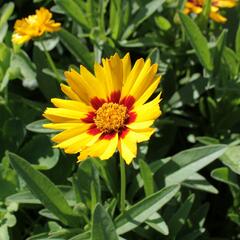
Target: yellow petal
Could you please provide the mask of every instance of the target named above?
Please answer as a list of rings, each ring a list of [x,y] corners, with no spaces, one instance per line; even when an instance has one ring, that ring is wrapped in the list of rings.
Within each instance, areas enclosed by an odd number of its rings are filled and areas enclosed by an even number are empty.
[[[86,133],[84,133],[83,135],[82,133],[82,138],[80,138],[74,143],[70,145],[64,150],[67,153],[72,153],[70,154],[77,153],[88,147],[93,145],[98,140],[101,135],[101,133],[98,134],[93,136]]]
[[[157,71],[158,65],[156,64],[151,65],[153,66],[149,66],[150,62],[150,60],[148,61],[147,59],[145,66],[134,84],[129,93],[131,96],[135,97],[135,99],[139,99],[149,86],[153,83],[155,75]],[[146,64],[148,63],[149,61],[149,64]]]
[[[134,130],[137,129],[142,129],[147,128],[153,125],[154,121],[155,120],[150,120],[148,121],[144,121],[136,122],[136,121],[127,125],[127,127]]]
[[[66,78],[68,83],[72,89],[79,97],[82,101],[88,104],[89,104],[89,98],[88,94],[85,89],[82,85],[81,78],[76,72],[77,71],[70,70],[72,71],[68,71],[64,72],[64,74]],[[77,74],[74,74],[75,73]]]
[[[60,143],[65,141],[69,139],[71,139],[83,133],[89,129],[89,124],[84,124],[76,128],[72,129],[68,129],[56,135],[52,138],[52,142],[53,141],[57,143]]]
[[[105,82],[106,82],[107,90],[109,95],[113,92],[119,91],[121,90],[123,74],[122,71],[122,62],[118,55],[119,54],[116,54],[109,59],[102,59],[103,68],[104,72]]]
[[[184,14],[189,14],[190,13],[190,9],[185,7],[183,11]]]
[[[120,138],[118,146],[119,151],[121,155],[127,164],[130,164],[132,161],[134,157],[135,159],[137,152],[137,143],[136,136],[131,130],[123,137],[125,138]]]
[[[64,85],[66,84],[61,84],[60,87],[61,85],[61,89],[64,94],[69,98],[73,100],[77,100],[78,101],[80,100],[79,95],[78,97],[77,93],[74,92],[71,87]]]
[[[154,81],[144,92],[135,103],[134,106],[136,107],[145,103],[152,95],[157,88],[159,84],[161,77],[162,76],[160,76],[155,79],[157,80],[154,80]]]
[[[87,157],[91,156],[92,157],[100,157],[108,147],[110,143],[110,140],[103,139],[99,139],[96,143],[91,146],[86,148],[82,150],[78,158],[78,162],[79,161],[85,160]]]
[[[143,129],[137,129],[136,131],[136,129],[132,131],[135,133],[136,137],[138,143],[149,140],[152,135],[156,130],[157,129],[151,128],[147,128]]]
[[[234,0],[217,0],[212,2],[215,2],[216,6],[223,8],[232,8],[236,6],[237,4],[238,3]]]
[[[193,6],[192,8],[192,12],[194,12],[196,14],[200,14],[203,10],[203,8],[198,6]]]
[[[122,61],[123,71],[123,83],[124,85],[131,71],[131,63],[130,54],[128,53],[123,57]]]
[[[121,95],[121,99],[122,99],[127,96],[128,96],[131,89],[136,80],[142,69],[144,65],[144,60],[142,59],[138,59],[134,65],[134,67],[133,68],[128,76],[128,77],[124,85],[123,86]]]
[[[104,140],[104,139],[101,141],[107,141],[108,143],[108,144],[104,150],[104,152],[98,157],[102,160],[105,160],[110,158],[115,153],[118,143],[118,134],[116,134],[115,137],[109,140]]]
[[[71,146],[75,146],[75,144],[80,144],[82,147],[81,142],[84,146],[86,143],[86,141],[90,141],[93,137],[94,136],[87,134],[89,133],[83,132],[84,133],[79,133],[77,136],[77,134],[71,137],[72,138],[66,138],[71,134],[69,132],[67,137],[66,137],[66,133],[64,136],[63,134],[61,139],[57,134],[56,137],[58,136],[58,138],[62,141],[56,145],[55,147],[62,148],[70,148]],[[63,141],[62,140],[64,138],[68,139]],[[69,131],[71,130],[67,130],[65,131]],[[55,139],[52,140],[55,141]],[[81,150],[80,148],[79,151]],[[77,132],[77,129],[76,130]]]
[[[44,113],[43,116],[49,120],[56,123],[67,122],[69,122],[69,118],[65,118],[60,116],[56,116],[49,114]]]
[[[60,99],[56,98],[52,98],[51,101],[56,107],[79,111],[89,113],[87,112],[93,111],[93,108],[91,106],[87,106],[86,104],[79,101],[69,100]]]
[[[72,123],[53,123],[43,124],[43,127],[46,128],[59,130],[63,130],[76,128],[81,127],[84,125],[87,125],[84,123],[77,122],[75,123],[70,122]]]
[[[135,111],[137,115],[135,122],[143,122],[151,120],[155,120],[157,118],[161,115],[160,106],[159,108],[160,97],[160,93],[155,99],[143,105],[137,107],[133,109],[134,113]],[[131,125],[130,123],[129,125]]]
[[[85,83],[86,92],[91,93],[93,94],[89,96],[91,97],[95,97],[97,91],[97,96],[100,98],[105,98],[107,97],[107,93],[104,85],[102,79],[98,79],[89,72],[85,67],[81,65],[80,68],[80,73],[82,77],[82,81],[86,82]],[[90,92],[89,90],[90,87]]]
[[[59,117],[63,117],[66,118],[79,120],[85,117],[86,117],[87,113],[85,112],[84,112],[73,110],[61,108],[47,108],[44,113],[45,114]]]
[[[217,22],[221,23],[225,23],[227,20],[228,19],[224,17],[220,14],[216,12],[211,12],[210,14],[210,18]]]

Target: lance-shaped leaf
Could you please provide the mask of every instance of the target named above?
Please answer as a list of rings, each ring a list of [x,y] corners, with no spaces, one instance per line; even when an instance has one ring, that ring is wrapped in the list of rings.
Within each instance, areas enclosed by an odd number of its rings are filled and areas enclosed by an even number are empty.
[[[123,234],[130,231],[135,228],[146,220],[156,212],[163,206],[173,198],[178,191],[180,187],[176,185],[174,186],[167,187],[147,197],[141,201],[134,205],[125,212],[117,217],[115,221],[115,224],[117,231],[118,234]]]
[[[191,44],[194,49],[199,60],[204,67],[210,72],[213,70],[213,64],[212,57],[210,51],[208,47],[208,43],[206,39],[201,32],[199,28],[191,19],[191,18],[184,14],[180,12],[179,15],[182,24],[184,28],[186,34]]]
[[[23,178],[31,192],[42,202],[42,204],[65,224],[72,226],[78,226],[80,220],[79,216],[75,215],[72,209],[68,204],[62,192],[44,175],[38,171],[33,168],[30,163],[29,163],[24,159],[13,153],[8,152],[8,156],[11,164],[20,176]]]
[[[91,240],[119,240],[119,239],[116,232],[115,227],[113,223],[111,218],[107,212],[103,207],[102,205],[98,204],[97,204],[94,211],[93,216],[92,232],[92,236]]]

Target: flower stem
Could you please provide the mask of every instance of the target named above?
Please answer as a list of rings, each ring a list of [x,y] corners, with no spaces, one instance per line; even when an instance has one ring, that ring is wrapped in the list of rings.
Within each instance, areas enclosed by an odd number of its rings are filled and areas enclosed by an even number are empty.
[[[44,50],[45,55],[47,59],[48,63],[55,75],[58,82],[61,83],[61,79],[57,69],[54,63],[54,61],[53,61],[51,56],[48,52],[43,42],[41,42],[41,44]]]
[[[120,209],[122,213],[125,211],[125,206],[126,190],[126,173],[125,164],[124,160],[120,154],[120,167],[121,183],[121,187],[120,204]]]

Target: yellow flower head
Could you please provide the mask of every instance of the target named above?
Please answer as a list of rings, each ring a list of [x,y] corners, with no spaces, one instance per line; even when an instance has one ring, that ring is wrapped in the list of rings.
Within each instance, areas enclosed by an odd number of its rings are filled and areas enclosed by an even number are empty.
[[[55,22],[52,18],[52,14],[48,9],[41,7],[40,9],[36,11],[35,15],[31,15],[26,18],[21,19],[16,21],[14,27],[14,32],[12,36],[12,42],[16,44],[22,44],[28,41],[33,38],[42,36],[45,32],[54,32],[59,30],[61,25],[60,23]]]
[[[219,13],[219,9],[222,8],[231,8],[236,6],[237,4],[237,0],[212,0],[211,5],[210,14],[210,18],[217,22],[221,23],[225,23],[227,20],[226,18]],[[188,0],[185,4],[184,13],[187,14],[191,13],[192,12],[196,14],[200,14],[203,10],[205,0]]]
[[[121,60],[117,53],[109,59],[102,59],[102,65],[96,63],[94,66],[94,75],[88,71],[85,67],[80,66],[80,73],[72,69],[66,72],[65,75],[69,86],[62,84],[61,89],[70,100],[59,99],[55,98],[51,100],[56,108],[47,108],[43,115],[54,123],[45,124],[44,127],[63,131],[51,139],[58,144],[55,146],[64,149],[67,154],[81,153],[77,160],[84,160],[89,156],[94,157],[98,157],[103,160],[111,158],[117,148],[127,164],[130,164],[137,153],[137,143],[148,140],[155,130],[151,127],[155,119],[159,117],[161,113],[159,105],[160,99],[160,94],[148,103],[147,101],[156,89],[160,81],[160,76],[156,76],[157,68],[157,64],[151,64],[150,58],[149,60],[138,59],[132,68],[129,54],[126,54]]]

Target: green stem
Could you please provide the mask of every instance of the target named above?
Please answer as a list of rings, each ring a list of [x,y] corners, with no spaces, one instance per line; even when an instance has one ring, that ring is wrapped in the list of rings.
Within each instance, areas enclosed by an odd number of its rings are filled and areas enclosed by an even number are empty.
[[[42,41],[41,44],[44,50],[45,55],[49,64],[49,65],[54,73],[58,82],[61,83],[61,79],[57,69],[53,61],[51,56],[46,49],[44,44],[43,43]]]
[[[125,164],[124,160],[120,154],[120,167],[121,183],[121,187],[120,204],[120,208],[121,212],[124,212],[125,210],[125,206],[126,190],[126,173]]]

